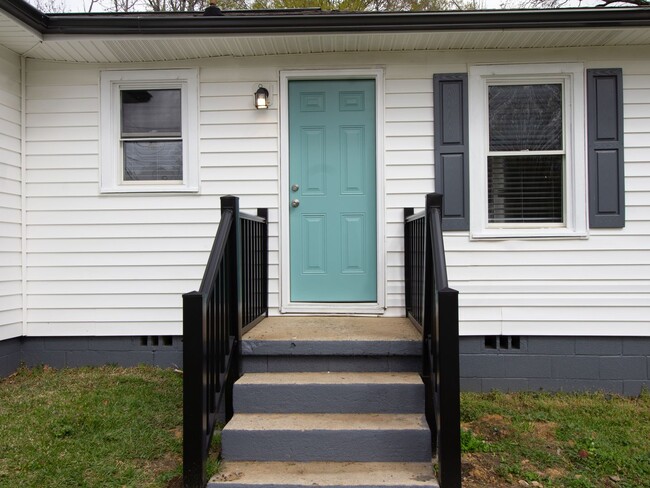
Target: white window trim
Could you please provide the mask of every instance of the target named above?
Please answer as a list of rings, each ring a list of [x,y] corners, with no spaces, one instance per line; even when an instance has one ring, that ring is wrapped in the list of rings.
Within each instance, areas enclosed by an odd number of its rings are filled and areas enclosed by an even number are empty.
[[[178,192],[199,192],[198,134],[198,69],[171,69],[169,70],[142,70],[102,71],[100,75],[100,123],[101,127],[100,138],[100,193]],[[178,182],[139,181],[135,182],[123,182],[120,146],[120,89],[159,89],[161,88],[180,88],[182,109],[183,171],[183,180]]]
[[[531,238],[559,237],[582,238],[587,237],[587,204],[586,115],[584,69],[583,64],[572,64],[506,65],[474,66],[469,68],[468,103],[471,111],[469,121],[470,146],[469,150],[470,164],[470,235],[472,239]],[[557,224],[539,225],[488,224],[487,190],[488,107],[487,94],[488,83],[524,83],[528,81],[556,83],[563,83],[564,89],[565,159],[565,222],[561,227]]]

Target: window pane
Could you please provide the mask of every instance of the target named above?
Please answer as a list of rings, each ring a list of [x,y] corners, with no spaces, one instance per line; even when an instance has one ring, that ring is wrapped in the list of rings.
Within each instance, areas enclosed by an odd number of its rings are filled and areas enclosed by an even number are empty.
[[[182,168],[182,141],[148,141],[128,142],[124,141],[123,145],[124,151],[124,181],[139,181],[144,180],[163,181],[167,180],[174,181],[179,181],[183,179]]]
[[[536,84],[534,85],[501,85],[489,86],[488,90],[489,118],[489,141],[490,151],[553,150],[559,150],[563,149],[562,124],[562,84]]]
[[[490,223],[563,223],[563,156],[509,156],[507,157],[488,157],[488,218]]]
[[[123,137],[143,135],[156,136],[179,136],[181,132],[181,92],[179,88],[169,90],[125,90],[121,91],[122,115],[122,133]]]

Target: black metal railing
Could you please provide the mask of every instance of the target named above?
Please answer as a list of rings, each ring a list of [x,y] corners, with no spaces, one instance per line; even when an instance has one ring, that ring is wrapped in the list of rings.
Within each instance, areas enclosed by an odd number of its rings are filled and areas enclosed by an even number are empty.
[[[185,488],[203,488],[206,484],[206,462],[215,425],[224,415],[227,422],[232,416],[232,386],[240,375],[239,352],[242,333],[251,328],[266,316],[268,311],[267,292],[268,273],[267,269],[268,239],[267,209],[260,209],[257,216],[240,213],[238,198],[233,196],[221,197],[221,219],[199,290],[183,294],[183,483]]]
[[[423,377],[426,395],[426,417],[432,432],[432,446],[437,455],[439,467],[439,481],[442,488],[461,488],[460,433],[459,343],[458,328],[458,292],[448,287],[441,218],[442,195],[433,193],[427,195],[424,211],[414,214],[412,207],[405,209],[404,231],[405,235],[405,292],[407,317],[422,331],[423,343]]]
[[[257,216],[240,213],[242,244],[242,284],[243,288],[242,293],[243,322],[244,326],[243,332],[248,331],[267,315],[268,293],[268,281],[267,277],[268,261],[268,209],[258,209]]]

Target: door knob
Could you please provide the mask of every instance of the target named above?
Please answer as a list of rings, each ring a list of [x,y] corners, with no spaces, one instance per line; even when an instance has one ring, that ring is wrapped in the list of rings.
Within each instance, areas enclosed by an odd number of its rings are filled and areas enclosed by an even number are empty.
[[[297,184],[293,184],[291,188],[293,192],[295,192],[299,190],[299,185]]]
[[[300,201],[298,199],[294,199],[291,203],[292,207],[294,207],[294,208],[299,206],[300,205]]]

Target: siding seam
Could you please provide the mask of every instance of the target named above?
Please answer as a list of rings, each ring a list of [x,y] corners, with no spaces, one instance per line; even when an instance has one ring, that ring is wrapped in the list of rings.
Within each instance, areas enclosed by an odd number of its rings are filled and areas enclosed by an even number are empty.
[[[21,167],[21,270],[22,312],[22,336],[26,335],[27,329],[27,229],[27,211],[26,182],[27,178],[26,157],[26,58],[24,54],[20,57],[21,105],[21,114],[20,118],[21,122],[20,132],[21,136],[21,153],[20,157]]]

